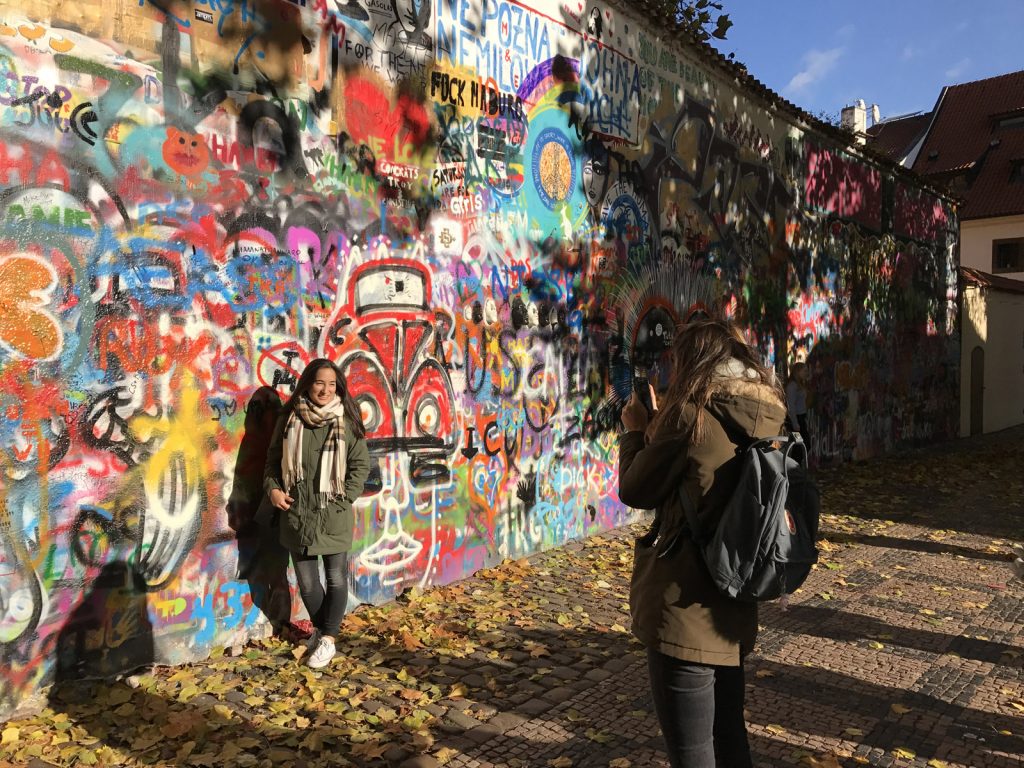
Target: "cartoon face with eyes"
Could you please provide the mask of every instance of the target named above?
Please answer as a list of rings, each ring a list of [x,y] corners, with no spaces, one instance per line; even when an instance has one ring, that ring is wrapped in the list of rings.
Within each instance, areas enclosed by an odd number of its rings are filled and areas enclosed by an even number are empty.
[[[207,168],[210,158],[209,151],[201,134],[184,131],[173,126],[166,126],[167,137],[163,145],[162,153],[164,161],[174,171],[188,178],[196,177]]]
[[[582,185],[588,201],[593,208],[599,207],[603,201],[608,185],[611,155],[607,147],[598,139],[592,138],[585,145],[585,153],[582,174]]]

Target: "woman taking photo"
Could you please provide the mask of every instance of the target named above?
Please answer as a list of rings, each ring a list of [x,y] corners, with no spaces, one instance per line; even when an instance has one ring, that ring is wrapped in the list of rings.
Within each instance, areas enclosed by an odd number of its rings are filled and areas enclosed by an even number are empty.
[[[656,509],[655,522],[647,535],[637,540],[630,598],[633,634],[647,647],[653,699],[673,768],[713,768],[717,764],[737,768],[752,766],[743,712],[744,694],[743,659],[754,647],[758,620],[756,603],[736,601],[718,592],[691,537],[679,493],[688,493],[702,530],[712,530],[739,477],[732,462],[738,446],[756,438],[779,435],[787,415],[782,392],[772,371],[764,367],[733,324],[704,318],[680,327],[673,347],[671,377],[660,408],[651,418],[635,393],[621,413],[626,432],[620,440],[619,495],[622,502],[634,508]]]
[[[347,603],[348,552],[351,548],[353,533],[353,504],[361,493],[371,468],[364,427],[357,408],[339,368],[327,359],[316,359],[307,365],[275,426],[265,467],[264,488],[272,505],[280,512],[280,542],[291,554],[301,597],[315,629],[307,644],[306,664],[314,669],[326,666],[335,655],[335,642]],[[323,558],[326,586],[320,581],[320,559]]]

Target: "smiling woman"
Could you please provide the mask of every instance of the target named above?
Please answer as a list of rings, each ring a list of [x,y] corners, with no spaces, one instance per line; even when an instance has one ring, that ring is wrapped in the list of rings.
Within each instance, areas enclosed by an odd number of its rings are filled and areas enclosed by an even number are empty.
[[[300,593],[315,630],[308,640],[306,663],[313,668],[325,667],[335,655],[335,639],[347,605],[348,591],[348,554],[352,544],[353,518],[352,505],[362,492],[371,468],[361,416],[340,369],[330,361],[322,358],[312,361],[305,369],[278,420],[268,452],[264,486],[272,506],[279,511],[281,544],[291,552]],[[320,582],[320,557],[323,558],[326,585]]]

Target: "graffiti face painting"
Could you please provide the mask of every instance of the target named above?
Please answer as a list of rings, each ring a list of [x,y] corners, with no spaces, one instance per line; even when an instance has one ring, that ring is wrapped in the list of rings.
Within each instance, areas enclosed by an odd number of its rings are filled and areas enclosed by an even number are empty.
[[[274,581],[257,576],[272,534],[260,514],[263,461],[275,415],[309,360],[326,356],[342,369],[366,427],[374,469],[356,504],[351,601],[381,603],[408,589],[453,582],[484,568],[638,520],[616,497],[618,406],[637,366],[654,366],[694,301],[684,277],[695,267],[714,290],[714,309],[737,319],[781,376],[795,359],[807,363],[812,454],[841,461],[953,434],[956,420],[955,221],[948,203],[764,104],[698,51],[682,49],[625,6],[492,1],[362,0],[330,4],[273,0],[205,4],[202,17],[144,1],[111,15],[108,3],[0,0],[0,660],[0,715],[86,659],[96,674],[113,674],[140,662],[186,662],[268,631],[267,605],[300,611],[283,568]]]
[[[167,127],[167,138],[163,145],[162,154],[163,160],[170,169],[188,177],[198,176],[205,170],[209,163],[209,152],[201,134],[182,131],[172,126]]]

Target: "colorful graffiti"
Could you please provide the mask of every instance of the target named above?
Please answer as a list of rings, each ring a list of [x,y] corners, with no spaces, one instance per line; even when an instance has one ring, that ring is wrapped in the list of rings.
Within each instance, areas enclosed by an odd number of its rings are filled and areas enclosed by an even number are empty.
[[[258,0],[242,3],[139,2],[113,15],[100,2],[0,2],[0,665],[0,716],[61,672],[111,674],[145,661],[184,662],[265,631],[294,607],[282,554],[261,505],[262,459],[276,412],[308,359],[327,355],[345,370],[366,424],[375,467],[356,510],[356,551],[351,559],[352,601],[381,602],[411,587],[447,583],[500,562],[635,520],[616,498],[616,402],[627,390],[638,337],[666,327],[673,309],[637,282],[644,275],[698,274],[781,373],[796,359],[811,367],[811,446],[818,461],[863,458],[903,443],[952,436],[956,428],[955,220],[945,202],[784,115],[767,112],[698,52],[686,51],[628,11],[604,4],[350,0],[343,4]],[[93,606],[126,593],[125,579],[146,595],[147,615],[96,625]]]

